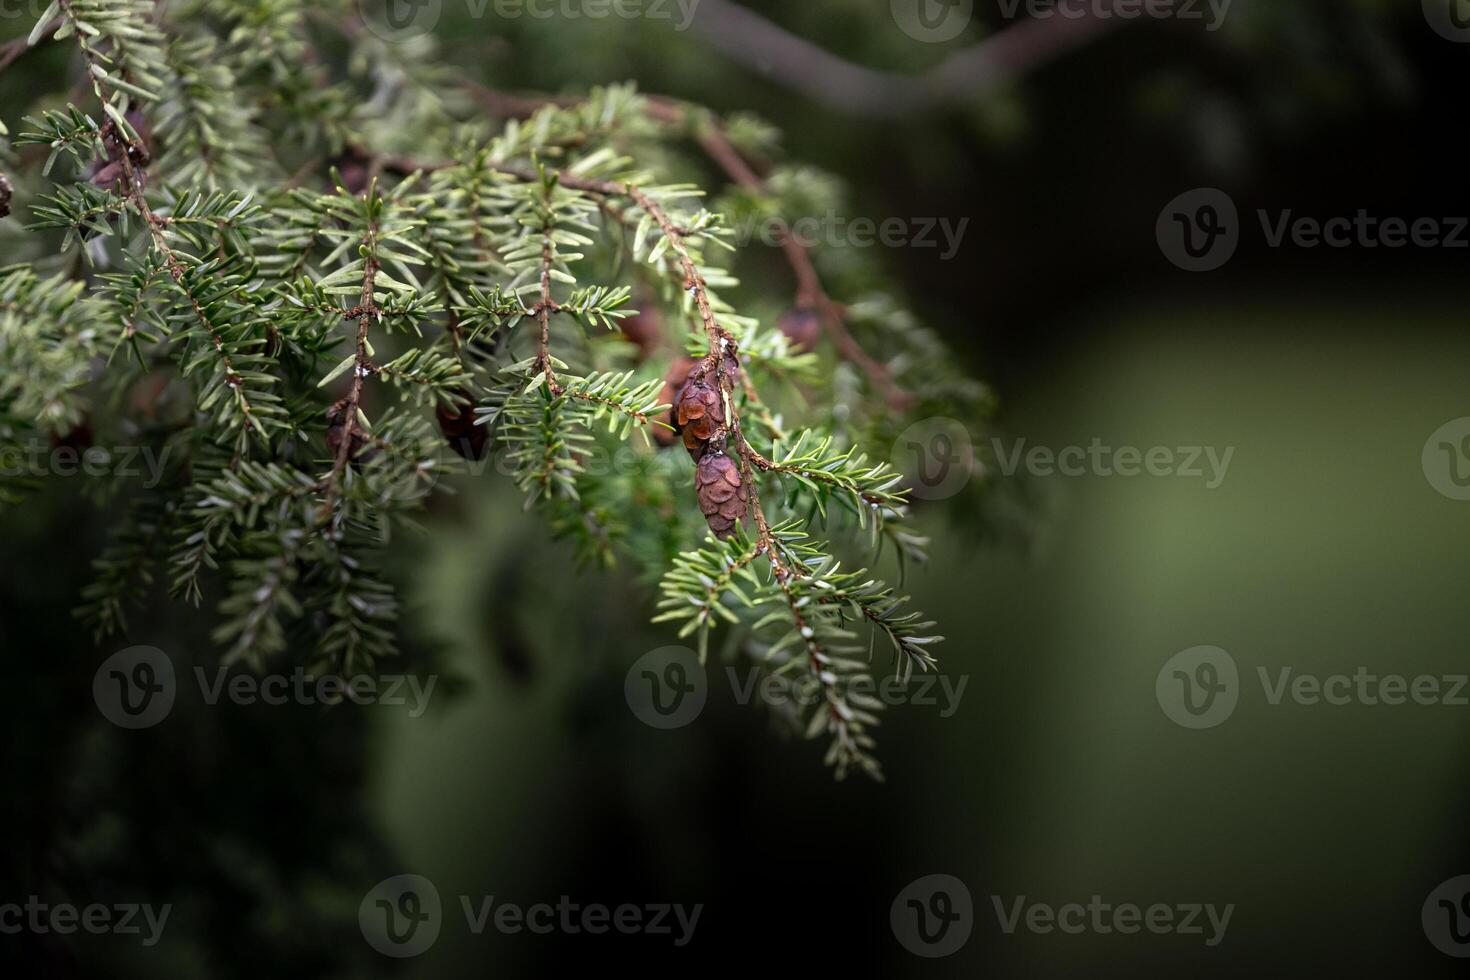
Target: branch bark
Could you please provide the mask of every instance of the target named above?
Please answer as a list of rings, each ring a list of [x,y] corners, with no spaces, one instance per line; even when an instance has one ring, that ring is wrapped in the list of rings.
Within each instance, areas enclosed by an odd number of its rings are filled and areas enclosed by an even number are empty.
[[[1077,10],[1075,14],[1028,20],[1002,30],[972,48],[956,53],[934,68],[918,76],[873,69],[853,64],[790,32],[750,10],[725,0],[702,0],[691,24],[697,33],[728,58],[831,109],[874,119],[892,119],[975,99],[1127,22],[1120,17],[1100,16],[1096,9]]]

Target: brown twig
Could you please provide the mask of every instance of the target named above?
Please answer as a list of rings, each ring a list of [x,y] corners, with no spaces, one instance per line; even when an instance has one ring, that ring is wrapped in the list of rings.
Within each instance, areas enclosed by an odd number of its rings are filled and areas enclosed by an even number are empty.
[[[357,321],[356,358],[351,386],[340,410],[342,435],[328,482],[328,499],[323,508],[330,509],[332,496],[340,491],[340,483],[352,456],[354,439],[359,432],[359,412],[366,378],[375,371],[368,349],[370,325],[379,315],[375,300],[377,271],[379,267],[376,255],[376,238],[378,231],[377,223],[370,220],[364,240],[364,267]]]
[[[781,222],[776,229],[782,249],[797,281],[796,305],[814,310],[819,314],[826,332],[841,356],[855,364],[865,372],[893,409],[903,411],[913,404],[913,396],[894,383],[886,366],[868,354],[847,328],[844,307],[826,294],[814,265],[810,247],[796,237],[785,223]],[[747,162],[717,123],[705,118],[694,138],[704,151],[735,183],[760,193],[770,192],[766,182]],[[491,113],[507,117],[524,118],[549,105],[563,107],[577,104],[577,100],[564,98],[537,98],[499,93],[476,83],[465,83],[467,87]],[[652,95],[646,99],[646,111],[650,118],[667,125],[684,126],[691,120],[691,112],[675,100]]]
[[[827,107],[871,119],[893,119],[973,101],[1027,72],[1037,69],[1095,37],[1131,21],[1108,10],[1088,10],[1085,16],[1059,16],[1021,21],[952,56],[925,73],[914,75],[877,70],[851,63],[773,23],[752,10],[725,0],[702,0],[692,23],[693,30],[727,57]]]
[[[42,39],[35,45],[31,45],[26,37],[15,39],[0,46],[0,72],[4,71],[25,54],[51,38],[64,22],[64,18],[59,15],[49,22],[42,30]]]

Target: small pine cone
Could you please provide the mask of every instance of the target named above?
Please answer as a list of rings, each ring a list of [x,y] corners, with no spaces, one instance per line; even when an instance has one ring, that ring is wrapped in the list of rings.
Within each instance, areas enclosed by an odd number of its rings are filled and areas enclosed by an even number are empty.
[[[464,402],[438,406],[436,414],[440,430],[455,452],[467,460],[481,460],[485,457],[488,440],[488,434],[485,426],[475,424],[475,402],[462,392]]]
[[[654,427],[653,434],[655,442],[664,447],[672,446],[678,440],[679,430],[674,415],[679,396],[689,376],[701,362],[696,358],[684,356],[675,359],[664,379],[664,386],[659,396],[659,403],[672,406],[659,420],[671,428]]]
[[[745,484],[735,460],[718,450],[703,455],[696,468],[695,481],[700,506],[712,531],[721,539],[730,537],[739,523],[745,519],[748,509],[749,489]]]
[[[802,351],[814,350],[821,338],[823,330],[820,314],[814,309],[809,307],[799,307],[784,314],[778,322],[778,327],[791,343],[794,349]]]
[[[724,423],[723,401],[719,387],[709,385],[708,372],[702,370],[692,374],[679,396],[675,408],[676,421],[681,430],[686,433],[686,446],[689,434],[702,443],[712,439]]]
[[[8,180],[3,173],[0,173],[0,218],[7,217],[11,212],[12,188]]]

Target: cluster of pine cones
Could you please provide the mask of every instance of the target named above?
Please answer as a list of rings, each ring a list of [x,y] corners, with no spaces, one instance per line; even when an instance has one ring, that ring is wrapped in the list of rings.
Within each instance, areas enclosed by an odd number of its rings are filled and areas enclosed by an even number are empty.
[[[672,445],[677,434],[696,463],[695,484],[700,506],[712,531],[720,538],[729,538],[748,513],[749,490],[736,459],[726,453],[727,436],[724,403],[716,370],[710,360],[681,357],[675,361],[666,378],[661,400],[673,406],[665,420],[674,430],[656,429],[657,440],[666,445]],[[727,360],[727,371],[736,372],[740,368],[733,357]]]

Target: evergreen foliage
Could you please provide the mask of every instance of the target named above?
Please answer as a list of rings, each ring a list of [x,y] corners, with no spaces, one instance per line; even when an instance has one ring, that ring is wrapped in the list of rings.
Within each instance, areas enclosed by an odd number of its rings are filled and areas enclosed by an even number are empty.
[[[72,44],[87,73],[86,100],[57,78],[54,97],[30,110],[0,154],[21,206],[0,231],[5,252],[23,261],[0,270],[0,443],[14,448],[91,429],[99,441],[170,450],[158,486],[109,485],[104,495],[123,517],[78,610],[102,640],[127,630],[127,611],[159,585],[180,601],[214,608],[222,657],[256,666],[303,647],[315,667],[356,673],[394,654],[398,600],[382,568],[391,539],[464,462],[444,420],[465,415],[487,435],[491,458],[584,560],[661,582],[657,616],[706,649],[713,630],[730,629],[757,664],[783,679],[804,673],[823,695],[804,725],[838,771],[880,772],[872,750],[879,703],[861,689],[887,648],[898,675],[936,669],[934,625],[847,556],[892,548],[905,561],[922,560],[926,541],[909,527],[908,476],[882,460],[899,431],[927,415],[986,411],[987,391],[955,370],[953,357],[881,288],[832,300],[799,281],[798,303],[819,309],[832,342],[811,350],[736,305],[737,222],[750,212],[790,219],[841,194],[832,179],[806,168],[778,168],[762,186],[733,188],[711,207],[701,187],[669,176],[690,173],[686,151],[714,140],[757,157],[776,152],[778,134],[752,116],[723,121],[703,110],[616,86],[542,104],[526,117],[495,121],[427,56],[431,38],[391,45],[354,26],[353,4],[335,0],[196,0],[156,8],[146,0],[55,0],[30,41]],[[705,529],[684,449],[661,446],[676,420],[663,378],[671,358],[691,354],[718,407],[693,453],[728,457],[746,520],[723,540]],[[0,503],[20,507],[45,474],[16,473],[0,481]],[[654,318],[661,331],[651,356],[624,340],[631,318]],[[334,31],[347,59],[318,58],[312,38]]]

